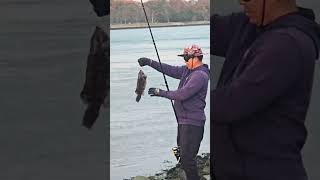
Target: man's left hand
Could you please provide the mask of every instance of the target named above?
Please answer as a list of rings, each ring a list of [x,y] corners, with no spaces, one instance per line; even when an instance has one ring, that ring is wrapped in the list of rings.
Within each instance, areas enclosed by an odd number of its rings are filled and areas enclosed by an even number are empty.
[[[163,91],[161,89],[157,88],[149,88],[148,93],[150,96],[159,96],[160,95],[160,91]]]

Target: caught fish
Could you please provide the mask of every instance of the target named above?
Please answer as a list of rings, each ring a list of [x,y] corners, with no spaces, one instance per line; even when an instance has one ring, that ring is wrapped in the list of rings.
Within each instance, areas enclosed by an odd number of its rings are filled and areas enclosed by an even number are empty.
[[[86,76],[84,85],[82,90],[80,96],[82,100],[87,106],[86,111],[85,111],[82,124],[90,130],[98,117],[101,105],[105,105],[109,100],[108,94],[109,94],[110,87],[109,83],[110,77],[109,52],[110,54],[109,43],[109,38],[106,32],[100,27],[96,27],[95,31],[91,38],[90,52],[87,59]]]
[[[146,87],[147,77],[141,69],[138,74],[137,85],[135,92],[137,94],[136,101],[139,102],[141,98],[141,97],[144,93],[145,87]]]

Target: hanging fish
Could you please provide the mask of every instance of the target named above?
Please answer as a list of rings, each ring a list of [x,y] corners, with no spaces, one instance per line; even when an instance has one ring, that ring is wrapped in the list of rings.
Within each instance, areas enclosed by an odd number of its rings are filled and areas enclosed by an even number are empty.
[[[138,74],[137,85],[135,92],[137,94],[136,101],[137,102],[139,102],[141,98],[141,97],[144,93],[145,87],[146,87],[147,77],[141,69]]]
[[[100,108],[102,104],[105,104],[110,88],[109,82],[110,76],[109,53],[110,49],[109,48],[109,38],[102,28],[96,27],[95,31],[91,38],[91,43],[90,52],[88,56],[86,72],[86,76],[85,83],[80,95],[81,98],[84,103],[88,105],[84,115],[82,124],[89,129],[93,126],[99,114]]]

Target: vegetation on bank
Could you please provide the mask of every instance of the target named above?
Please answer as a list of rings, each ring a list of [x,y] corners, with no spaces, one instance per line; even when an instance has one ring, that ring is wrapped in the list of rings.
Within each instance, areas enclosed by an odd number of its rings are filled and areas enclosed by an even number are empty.
[[[202,21],[209,21],[210,15],[210,0],[188,0],[190,1],[182,0],[151,0],[144,3],[145,7],[150,23],[162,23],[179,22]],[[138,23],[145,22],[145,16],[140,1],[126,0],[111,0],[110,13],[110,20],[111,24],[125,24]]]
[[[154,23],[149,25],[153,28],[162,27],[169,27],[186,26],[195,26],[204,25],[208,25],[211,23],[208,21],[193,21],[191,22],[180,22],[162,23]],[[144,28],[148,28],[148,27],[147,23],[134,23],[132,24],[114,24],[110,26],[110,29],[129,29]]]

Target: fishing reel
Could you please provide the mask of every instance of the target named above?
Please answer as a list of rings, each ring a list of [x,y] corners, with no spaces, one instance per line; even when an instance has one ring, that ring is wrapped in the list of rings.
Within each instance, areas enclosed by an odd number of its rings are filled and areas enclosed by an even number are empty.
[[[180,147],[178,146],[179,147],[174,147],[173,146],[172,151],[178,162],[180,161]]]

